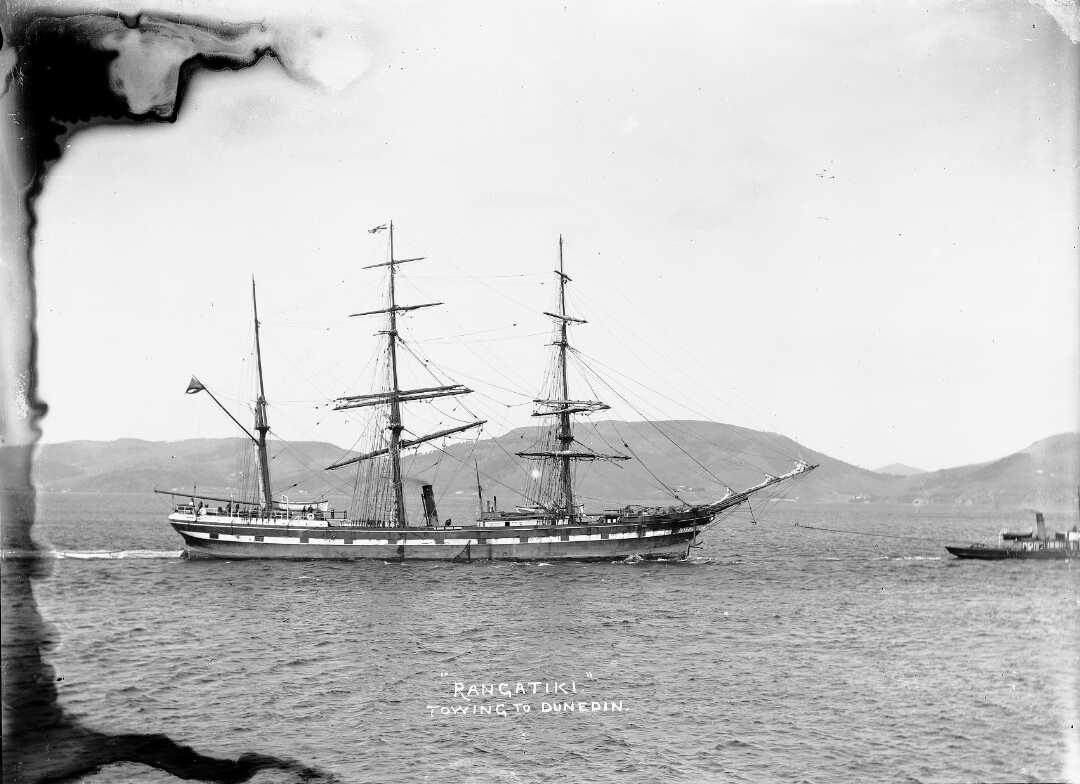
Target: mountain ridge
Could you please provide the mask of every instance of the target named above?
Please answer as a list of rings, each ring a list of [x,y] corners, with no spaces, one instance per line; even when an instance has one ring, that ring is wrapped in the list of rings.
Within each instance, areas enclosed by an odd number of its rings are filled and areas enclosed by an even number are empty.
[[[815,472],[783,486],[787,497],[811,504],[838,502],[983,505],[1010,508],[1075,508],[1080,472],[1080,433],[1062,433],[1044,438],[996,460],[903,476],[864,469],[812,449],[778,433],[758,431],[731,424],[679,419],[657,423],[604,420],[582,423],[577,429],[579,443],[602,452],[618,451],[636,458],[623,464],[600,463],[578,473],[578,494],[591,507],[629,503],[658,504],[705,501],[722,496],[727,484],[736,489],[756,484],[765,473],[785,473],[797,458],[821,465]],[[35,485],[45,492],[145,492],[155,488],[187,493],[196,485],[202,492],[243,493],[254,479],[253,457],[243,438],[198,438],[167,442],[124,438],[106,442],[85,440],[40,445],[35,463]],[[433,483],[440,497],[476,498],[476,467],[488,498],[501,494],[504,508],[520,501],[516,490],[524,485],[528,464],[512,455],[533,447],[539,428],[522,427],[496,437],[448,445],[444,450],[417,453],[406,460],[410,498],[424,481]],[[349,472],[330,473],[320,470],[350,452],[333,444],[313,441],[290,443],[275,441],[270,453],[276,494],[345,496],[351,481]]]

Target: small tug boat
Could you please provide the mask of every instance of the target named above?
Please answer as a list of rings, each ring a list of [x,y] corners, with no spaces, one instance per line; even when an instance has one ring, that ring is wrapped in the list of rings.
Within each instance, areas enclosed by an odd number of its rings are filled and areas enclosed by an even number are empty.
[[[1025,559],[1036,559],[1040,560],[1080,558],[1080,528],[1074,525],[1072,529],[1066,532],[1055,532],[1051,535],[1046,530],[1044,515],[1040,512],[1036,512],[1036,530],[1026,532],[1012,532],[1004,530],[1000,533],[997,544],[988,544],[976,543],[964,546],[945,546],[949,553],[958,558],[986,560]]]

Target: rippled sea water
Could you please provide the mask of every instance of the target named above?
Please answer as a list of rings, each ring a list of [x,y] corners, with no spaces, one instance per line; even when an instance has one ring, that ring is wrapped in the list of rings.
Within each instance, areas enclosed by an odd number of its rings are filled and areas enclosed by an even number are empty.
[[[59,552],[51,577],[36,584],[37,601],[62,641],[48,656],[58,673],[61,703],[89,726],[113,732],[164,732],[204,753],[228,757],[255,751],[293,757],[351,782],[478,782],[1041,781],[1080,780],[1080,562],[969,562],[948,557],[941,543],[993,538],[1001,527],[1028,528],[1027,514],[965,509],[774,504],[753,522],[741,514],[715,528],[691,561],[629,564],[473,564],[185,561],[178,558],[179,540],[166,523],[167,500],[138,496],[43,495],[37,537]],[[97,782],[167,782],[175,778],[143,767],[119,764],[85,780]],[[572,695],[514,694],[518,683],[563,683]],[[914,538],[838,534],[795,528],[798,523]],[[495,694],[466,697],[469,685],[493,684]],[[573,700],[575,712],[544,710]],[[1048,517],[1060,531],[1075,520]],[[288,780],[266,772],[257,781]]]

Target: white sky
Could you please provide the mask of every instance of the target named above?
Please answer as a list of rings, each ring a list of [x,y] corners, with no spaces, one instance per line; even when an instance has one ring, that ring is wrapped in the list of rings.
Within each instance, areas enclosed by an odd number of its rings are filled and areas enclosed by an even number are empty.
[[[786,434],[808,446],[868,468],[895,461],[931,468],[992,459],[1053,433],[1078,428],[1077,97],[1078,48],[1043,10],[1027,3],[876,3],[661,4],[630,2],[408,4],[340,12],[363,29],[369,70],[348,88],[334,93],[292,82],[274,62],[243,72],[199,75],[181,120],[172,126],[100,129],[80,135],[52,173],[39,206],[40,365],[46,441],[132,437],[160,439],[232,435],[232,425],[205,399],[181,394],[192,372],[240,411],[250,377],[250,275],[258,277],[272,424],[284,437],[351,444],[356,435],[343,416],[312,408],[318,400],[363,389],[378,322],[343,316],[379,306],[381,275],[358,268],[385,259],[385,237],[364,230],[393,217],[400,254],[431,259],[403,269],[402,301],[446,301],[408,320],[413,337],[428,339],[491,330],[468,338],[421,343],[424,352],[479,392],[468,401],[494,434],[531,421],[523,401],[539,389],[546,342],[558,232],[566,236],[573,313],[591,320],[572,335],[583,351],[664,395],[606,376],[651,417],[712,419]]]

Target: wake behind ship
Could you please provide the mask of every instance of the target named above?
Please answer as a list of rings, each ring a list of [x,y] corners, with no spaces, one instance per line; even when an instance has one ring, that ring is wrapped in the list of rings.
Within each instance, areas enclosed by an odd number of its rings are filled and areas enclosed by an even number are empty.
[[[439,521],[432,485],[423,485],[421,519],[410,519],[403,495],[402,451],[482,426],[484,419],[404,439],[403,405],[471,393],[462,384],[438,383],[434,386],[402,389],[399,383],[399,348],[407,347],[398,329],[398,314],[442,303],[397,304],[395,281],[398,265],[422,259],[395,257],[393,223],[370,230],[389,232],[389,261],[364,268],[388,267],[388,307],[351,316],[386,315],[385,389],[336,399],[335,410],[376,409],[378,423],[369,449],[328,465],[328,470],[352,469],[355,489],[349,511],[334,511],[328,502],[296,503],[273,499],[267,444],[268,422],[254,281],[252,288],[259,393],[254,406],[254,435],[239,423],[199,380],[192,377],[188,393],[207,392],[251,441],[258,458],[258,498],[242,501],[192,494],[176,505],[168,520],[183,539],[187,557],[246,558],[425,560],[602,560],[685,557],[709,527],[759,492],[817,468],[799,460],[791,471],[779,476],[767,475],[760,483],[740,491],[730,490],[713,502],[655,507],[629,506],[589,513],[575,496],[574,467],[582,462],[631,460],[630,455],[595,452],[574,438],[573,418],[609,409],[603,401],[572,399],[568,380],[569,325],[586,323],[566,313],[566,285],[571,279],[564,271],[562,237],[559,241],[558,310],[543,314],[554,320],[553,359],[533,415],[548,421],[535,447],[516,456],[535,464],[528,485],[521,491],[526,503],[508,511],[484,506],[479,468],[476,477],[481,499],[477,520],[463,525]]]

